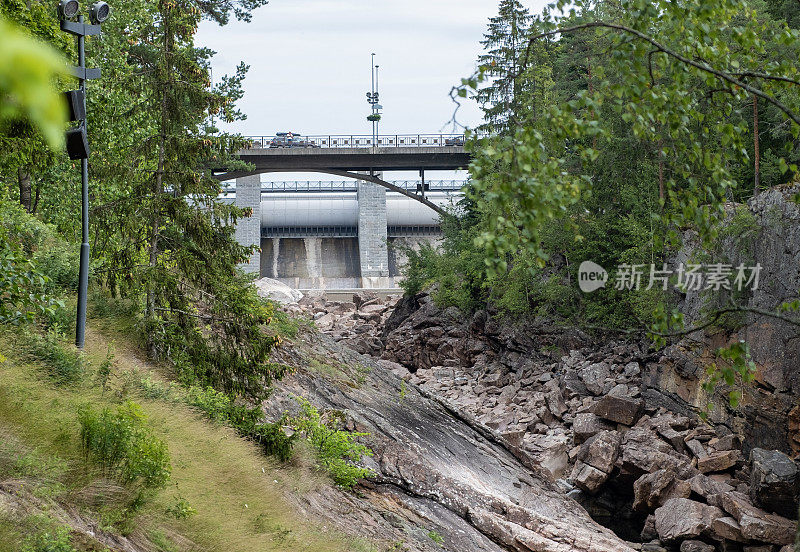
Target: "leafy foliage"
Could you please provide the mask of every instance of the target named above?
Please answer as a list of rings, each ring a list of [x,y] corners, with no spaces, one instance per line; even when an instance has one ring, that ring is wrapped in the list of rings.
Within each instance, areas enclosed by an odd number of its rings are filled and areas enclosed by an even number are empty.
[[[312,446],[322,467],[330,474],[335,483],[345,488],[352,488],[360,479],[368,477],[373,473],[370,469],[357,466],[352,463],[360,461],[362,456],[372,456],[372,450],[356,441],[358,437],[366,436],[366,433],[352,432],[345,431],[340,428],[342,421],[341,413],[331,412],[322,415],[308,400],[301,397],[295,397],[301,407],[301,414],[291,421],[297,430],[305,433],[308,441]]]
[[[97,462],[105,472],[117,476],[123,482],[141,485],[144,489],[152,489],[164,487],[170,478],[171,470],[169,455],[166,444],[152,433],[147,425],[145,416],[138,405],[131,400],[116,408],[116,413],[107,407],[98,412],[88,405],[79,410],[80,433],[82,446],[87,456]]]
[[[54,48],[41,41],[35,39],[0,15],[0,59],[4,60],[0,73],[0,125],[4,125],[13,120],[26,119],[39,128],[50,145],[56,147],[63,143],[63,124],[66,119],[66,106],[54,88],[52,82],[55,77],[67,75],[66,66],[63,59]]]
[[[60,335],[55,332],[51,331],[43,335],[35,332],[26,333],[24,347],[29,356],[44,363],[51,378],[58,384],[64,384],[73,383],[79,380],[85,371],[84,361],[79,352],[73,346],[65,346]]]

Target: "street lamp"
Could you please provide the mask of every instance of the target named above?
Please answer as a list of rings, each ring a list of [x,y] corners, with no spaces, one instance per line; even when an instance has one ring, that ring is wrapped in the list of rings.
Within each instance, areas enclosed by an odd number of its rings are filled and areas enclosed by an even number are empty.
[[[371,75],[372,81],[371,92],[366,92],[367,100],[371,107],[372,112],[367,118],[367,120],[372,122],[373,130],[372,134],[373,138],[373,147],[377,147],[378,143],[378,123],[381,119],[381,115],[380,111],[382,107],[379,103],[378,80],[378,66],[374,64],[375,53],[371,53]]]
[[[93,3],[90,12],[91,25],[84,24],[83,16],[79,15],[80,7],[77,0],[59,0],[58,9],[61,30],[76,36],[78,45],[78,66],[73,67],[73,74],[79,79],[79,88],[65,93],[71,120],[78,122],[78,126],[68,130],[66,134],[67,152],[71,160],[81,159],[81,188],[82,202],[81,209],[82,231],[82,242],[80,252],[80,262],[78,300],[76,320],[76,347],[83,348],[85,341],[85,332],[89,263],[90,256],[88,215],[89,209],[88,182],[88,158],[90,154],[87,132],[86,109],[86,81],[100,78],[100,70],[96,68],[85,68],[85,36],[100,35],[100,24],[110,17],[110,8],[106,2],[100,1]]]

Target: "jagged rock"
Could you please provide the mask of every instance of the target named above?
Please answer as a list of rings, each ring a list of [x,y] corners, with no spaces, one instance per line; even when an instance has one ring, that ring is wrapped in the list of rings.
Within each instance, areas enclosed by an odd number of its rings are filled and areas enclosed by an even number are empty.
[[[659,470],[650,474],[645,474],[634,482],[634,498],[633,509],[639,511],[648,511],[653,510],[664,504],[670,498],[690,498],[691,488],[688,482],[677,480],[674,468]]]
[[[654,514],[651,514],[646,517],[641,534],[640,534],[642,541],[651,541],[658,538],[658,534],[655,527],[655,518]]]
[[[750,454],[750,460],[752,464],[750,480],[750,497],[756,505],[785,517],[793,518],[797,515],[798,505],[798,492],[800,488],[800,479],[797,466],[792,459],[780,451],[774,450],[770,451],[758,448],[754,448]]]
[[[356,293],[352,295],[352,301],[355,305],[357,309],[361,309],[362,306],[368,303],[370,303],[378,299],[377,293],[370,291],[363,290]]]
[[[581,461],[577,461],[574,467],[571,478],[577,487],[593,495],[608,479],[611,475]]]
[[[638,362],[633,361],[626,364],[623,371],[624,376],[628,378],[632,378],[639,375],[641,372],[641,370]]]
[[[735,518],[727,516],[713,520],[711,528],[717,538],[738,542],[746,542],[747,539],[744,538],[741,531],[741,527]]]
[[[595,406],[594,413],[601,418],[626,425],[631,426],[637,421],[641,413],[643,401],[623,396],[604,395]]]
[[[691,491],[706,499],[710,496],[726,492],[733,491],[733,487],[723,482],[718,482],[703,474],[699,474],[689,479]]]
[[[621,440],[620,432],[614,431],[608,431],[604,430],[589,439],[582,445],[577,459],[607,474],[610,474],[618,457]]]
[[[742,534],[745,538],[760,541],[781,545],[790,544],[794,542],[797,527],[795,522],[777,515],[764,513],[759,511],[754,515],[750,513],[742,515],[739,521]]]
[[[684,438],[689,431],[677,431],[667,424],[661,424],[653,423],[652,425],[660,436],[670,443],[677,452],[683,452],[685,443]]]
[[[684,442],[695,457],[699,459],[703,459],[709,457],[707,452],[700,441],[696,439],[690,439]]]
[[[715,552],[715,546],[696,540],[687,540],[682,542],[680,548],[680,552]]]
[[[658,540],[653,540],[653,541],[643,544],[641,548],[642,552],[668,552],[666,548],[662,546]]]
[[[604,363],[594,363],[587,366],[578,371],[578,375],[583,382],[589,392],[595,395],[599,395],[603,393],[605,381],[610,377],[610,372],[608,364]]]
[[[726,450],[710,454],[703,458],[698,457],[697,468],[701,473],[717,472],[726,470],[734,466],[741,457],[740,450]]]
[[[731,514],[738,522],[744,514],[749,513],[756,516],[758,509],[752,505],[747,495],[737,491],[729,491],[713,495],[707,497],[708,503],[717,506]]]
[[[690,463],[687,457],[680,455],[668,444],[662,440],[652,431],[643,427],[634,427],[623,435],[620,458],[618,462],[624,472],[638,476],[647,473],[651,473],[660,469],[673,468],[680,477],[692,477],[695,473],[691,473]]]
[[[558,435],[554,434],[544,435],[534,435],[528,434],[525,438],[523,446],[525,453],[529,456],[554,480],[560,479],[567,471],[569,462],[568,451],[568,439],[566,435]]]
[[[695,537],[709,533],[713,520],[725,516],[719,508],[683,498],[674,498],[668,500],[659,508],[655,512],[655,524],[660,540],[670,541]]]
[[[572,428],[576,445],[580,444],[603,430],[610,430],[614,428],[610,423],[600,418],[592,412],[585,412],[583,413],[578,413],[575,417]]]
[[[545,384],[545,388],[548,390],[545,396],[548,407],[550,411],[555,418],[561,419],[564,414],[568,409],[566,405],[560,388],[556,380],[550,380]]]
[[[261,278],[253,282],[259,296],[276,301],[283,304],[296,303],[304,298],[302,293],[279,281],[269,278]]]
[[[709,446],[718,451],[740,449],[742,444],[739,436],[731,433],[725,436],[717,438],[712,438],[708,443]]]

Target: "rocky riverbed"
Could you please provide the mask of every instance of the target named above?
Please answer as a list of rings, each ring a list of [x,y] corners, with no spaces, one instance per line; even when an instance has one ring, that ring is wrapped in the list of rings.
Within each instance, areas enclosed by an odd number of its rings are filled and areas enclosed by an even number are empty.
[[[786,424],[776,434],[786,436],[781,444],[747,429],[747,417],[730,411],[711,426],[701,422],[689,397],[697,397],[701,374],[693,379],[679,373],[685,393],[666,391],[659,383],[690,361],[680,346],[654,352],[646,342],[595,340],[579,331],[540,324],[502,325],[486,310],[468,317],[454,308],[440,310],[426,294],[405,298],[355,294],[352,301],[327,301],[321,296],[306,297],[285,309],[314,319],[319,330],[381,367],[368,375],[382,380],[356,397],[327,400],[328,406],[348,411],[356,428],[373,432],[379,442],[375,484],[391,486],[438,505],[488,539],[484,549],[477,545],[452,550],[602,550],[788,552],[795,537],[800,478],[796,461],[798,407],[762,410],[749,404],[751,418],[761,414],[761,424]],[[374,391],[388,388],[418,401],[396,412],[387,396],[375,402]],[[579,512],[584,510],[618,537],[583,526]],[[787,396],[771,397],[777,390],[761,386],[764,404],[787,404]],[[314,388],[313,378],[293,385]],[[327,389],[320,397],[338,396]]]

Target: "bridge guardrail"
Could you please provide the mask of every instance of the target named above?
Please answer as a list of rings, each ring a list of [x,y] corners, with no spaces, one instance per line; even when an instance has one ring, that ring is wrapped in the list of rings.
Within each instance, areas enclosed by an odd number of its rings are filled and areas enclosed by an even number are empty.
[[[351,192],[357,190],[356,180],[342,180],[340,181],[278,181],[261,183],[261,193],[296,192]],[[466,180],[425,180],[426,191],[460,191],[467,182]],[[422,182],[418,180],[396,180],[389,183],[411,191],[418,190]],[[223,189],[223,193],[232,193],[236,191],[236,186],[227,186]]]
[[[276,146],[272,149],[319,148],[359,148],[382,147],[434,147],[463,146],[465,141],[465,134],[397,134],[378,136],[377,141],[370,135],[322,135],[296,136],[295,141],[302,145],[286,146]],[[251,148],[269,148],[274,136],[245,136],[251,143]]]

